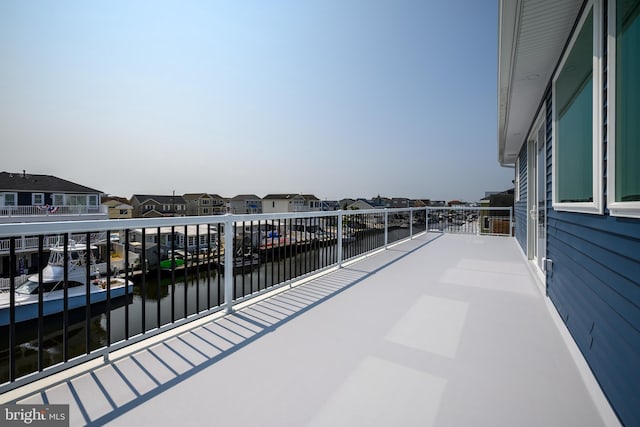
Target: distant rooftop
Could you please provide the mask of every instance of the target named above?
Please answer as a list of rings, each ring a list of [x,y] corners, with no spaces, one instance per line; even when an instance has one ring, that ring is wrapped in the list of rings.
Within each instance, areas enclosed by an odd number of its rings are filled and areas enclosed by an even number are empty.
[[[60,178],[51,175],[35,174],[30,174],[25,172],[13,173],[4,171],[0,173],[0,191],[7,191],[30,192],[36,191],[45,192],[78,193],[102,193],[102,191],[91,188]]]

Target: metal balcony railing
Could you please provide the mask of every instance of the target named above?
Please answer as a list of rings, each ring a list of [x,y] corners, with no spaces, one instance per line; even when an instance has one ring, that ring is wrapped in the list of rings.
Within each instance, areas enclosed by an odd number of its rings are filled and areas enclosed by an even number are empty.
[[[411,208],[320,212],[210,216],[98,221],[0,224],[0,275],[4,292],[0,292],[0,393],[96,357],[107,357],[111,351],[221,310],[231,312],[235,304],[314,274],[341,266],[344,262],[386,247],[390,244],[427,231],[511,235],[511,209],[445,209]],[[52,277],[46,263],[55,254],[60,263],[59,277]]]

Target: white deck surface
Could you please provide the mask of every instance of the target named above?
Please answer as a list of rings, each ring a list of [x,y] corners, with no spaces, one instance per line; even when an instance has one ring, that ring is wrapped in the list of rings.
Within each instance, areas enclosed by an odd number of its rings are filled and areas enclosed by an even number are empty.
[[[586,385],[513,238],[458,235],[422,236],[208,323],[164,340],[19,400],[25,403],[71,403],[71,425],[158,426],[528,426],[606,426]]]

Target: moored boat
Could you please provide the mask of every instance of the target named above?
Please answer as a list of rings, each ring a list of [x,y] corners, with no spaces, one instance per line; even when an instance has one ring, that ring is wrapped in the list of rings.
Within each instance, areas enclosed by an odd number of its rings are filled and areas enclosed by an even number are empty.
[[[51,249],[48,262],[40,274],[35,274],[28,277],[26,281],[15,288],[14,297],[15,305],[15,321],[19,322],[39,317],[39,297],[42,292],[42,313],[44,316],[64,311],[65,306],[64,297],[66,286],[67,294],[67,310],[86,306],[88,291],[90,304],[106,301],[108,293],[110,298],[116,298],[133,291],[133,283],[123,278],[117,277],[101,277],[96,268],[95,263],[86,264],[87,256],[87,247],[83,244],[72,244],[67,247],[66,256],[67,279],[65,282],[65,249],[61,247],[55,247]],[[0,326],[8,325],[10,320],[10,313],[11,295],[9,291],[0,293]],[[87,272],[90,279],[87,284]]]

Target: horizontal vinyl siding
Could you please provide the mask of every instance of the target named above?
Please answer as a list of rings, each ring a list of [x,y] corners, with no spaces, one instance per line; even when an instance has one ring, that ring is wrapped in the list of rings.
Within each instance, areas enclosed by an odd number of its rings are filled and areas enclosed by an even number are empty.
[[[640,220],[612,217],[608,215],[596,215],[562,212],[548,209],[547,236],[547,255],[553,262],[553,270],[547,273],[548,294],[580,349],[617,414],[625,425],[640,425]],[[551,154],[551,116],[548,120],[548,154]],[[551,182],[549,178],[548,183],[548,206],[551,206]],[[551,111],[550,99],[547,99],[548,111]],[[551,162],[549,161],[549,177],[551,172]]]
[[[548,277],[548,293],[615,409],[626,425],[640,425],[640,302],[640,238],[613,234],[608,226],[616,220],[610,216],[586,218],[590,215],[553,212],[548,225],[548,255],[554,262],[553,272]],[[640,225],[635,224],[636,234],[640,229]]]

